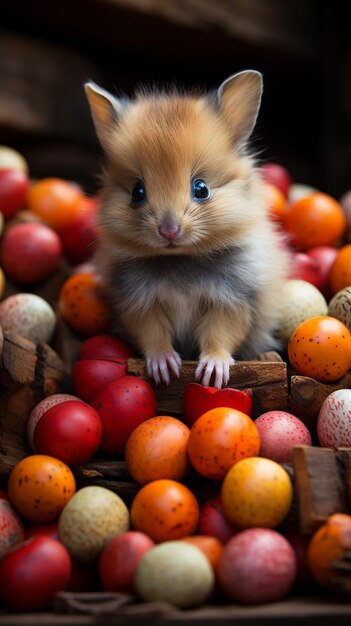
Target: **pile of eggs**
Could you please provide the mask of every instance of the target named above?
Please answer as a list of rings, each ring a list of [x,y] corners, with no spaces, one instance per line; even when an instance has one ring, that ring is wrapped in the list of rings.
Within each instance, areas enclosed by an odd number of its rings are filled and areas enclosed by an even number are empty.
[[[250,394],[234,389],[217,390],[190,382],[185,389],[183,419],[158,414],[155,392],[147,381],[127,374],[126,359],[137,355],[125,340],[109,334],[109,314],[98,275],[89,262],[99,233],[95,222],[99,200],[86,197],[76,184],[56,178],[29,183],[25,160],[16,151],[0,147],[0,206],[6,226],[1,241],[0,290],[7,280],[21,289],[0,301],[0,321],[5,331],[17,332],[36,343],[51,342],[57,317],[53,308],[33,291],[57,270],[64,254],[74,268],[59,292],[57,307],[62,318],[83,338],[72,373],[72,393],[55,394],[41,401],[28,416],[27,439],[32,452],[13,468],[5,491],[0,491],[0,603],[9,610],[30,612],[50,608],[57,590],[83,591],[102,590],[132,594],[145,601],[165,601],[183,609],[225,599],[248,605],[280,600],[299,585],[335,589],[330,564],[351,548],[344,538],[351,535],[351,516],[336,513],[312,537],[304,537],[288,525],[294,490],[287,468],[294,445],[319,445],[335,449],[351,446],[351,389],[339,389],[328,396],[320,410],[315,433],[311,433],[300,419],[285,411],[268,411],[252,421]],[[291,274],[281,298],[285,309],[278,332],[293,369],[324,383],[340,379],[351,367],[351,244],[346,243],[351,217],[347,196],[343,207],[328,195],[292,183],[287,171],[274,163],[262,167],[269,211],[291,249]],[[98,485],[98,471],[91,471],[93,485],[80,486],[81,466],[98,455],[114,461],[123,459],[136,487],[129,507],[116,491]],[[214,496],[199,502],[195,487],[196,481],[212,487]],[[328,551],[323,547],[327,535]]]

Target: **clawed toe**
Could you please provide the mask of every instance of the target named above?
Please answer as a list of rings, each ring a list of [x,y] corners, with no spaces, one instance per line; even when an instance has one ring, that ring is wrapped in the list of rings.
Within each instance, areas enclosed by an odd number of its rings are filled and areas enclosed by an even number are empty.
[[[170,372],[176,377],[179,378],[181,366],[181,357],[174,351],[169,351],[156,356],[146,358],[146,363],[148,375],[153,378],[156,384],[158,385],[162,382],[168,385],[171,379]]]
[[[230,358],[222,359],[206,357],[199,362],[195,372],[195,379],[205,386],[209,386],[212,377],[214,377],[214,381],[213,385],[216,389],[220,389],[228,383],[230,376],[230,366],[234,364],[234,358]]]

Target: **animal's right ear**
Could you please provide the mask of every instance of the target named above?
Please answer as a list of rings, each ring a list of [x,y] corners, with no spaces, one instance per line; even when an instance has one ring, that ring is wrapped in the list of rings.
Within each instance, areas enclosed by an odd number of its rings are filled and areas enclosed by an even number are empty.
[[[89,103],[97,135],[102,145],[105,149],[108,147],[111,130],[113,126],[118,120],[121,114],[123,107],[122,102],[117,98],[113,96],[108,92],[90,80],[84,86]]]

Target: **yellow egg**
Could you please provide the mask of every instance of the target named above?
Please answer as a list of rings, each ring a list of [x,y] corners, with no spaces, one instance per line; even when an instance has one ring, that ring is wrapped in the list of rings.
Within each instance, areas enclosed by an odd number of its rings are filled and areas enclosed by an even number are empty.
[[[313,285],[306,281],[297,279],[287,280],[282,288],[280,297],[282,305],[281,314],[281,319],[277,333],[280,339],[286,343],[288,342],[291,335],[302,322],[313,317],[327,314],[328,306],[324,297],[318,289]]]
[[[259,527],[274,528],[280,524],[286,516],[291,506],[293,491],[290,479],[285,469],[274,461],[259,457],[252,457],[241,460],[229,470],[222,484],[221,499],[225,515],[231,523],[242,528]]]

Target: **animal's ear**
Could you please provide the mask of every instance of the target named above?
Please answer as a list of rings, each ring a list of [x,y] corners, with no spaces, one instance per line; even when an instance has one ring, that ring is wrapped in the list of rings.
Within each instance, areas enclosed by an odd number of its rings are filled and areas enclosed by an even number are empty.
[[[219,108],[225,119],[227,124],[230,128],[234,144],[239,147],[247,141],[255,125],[260,105],[263,87],[262,75],[258,71],[250,70],[246,70],[231,76],[220,85],[217,95]]]
[[[90,80],[84,86],[85,91],[88,99],[95,127],[99,140],[105,149],[108,145],[108,141],[113,125],[118,121],[123,109],[123,103],[117,98],[113,96],[108,92]]]

